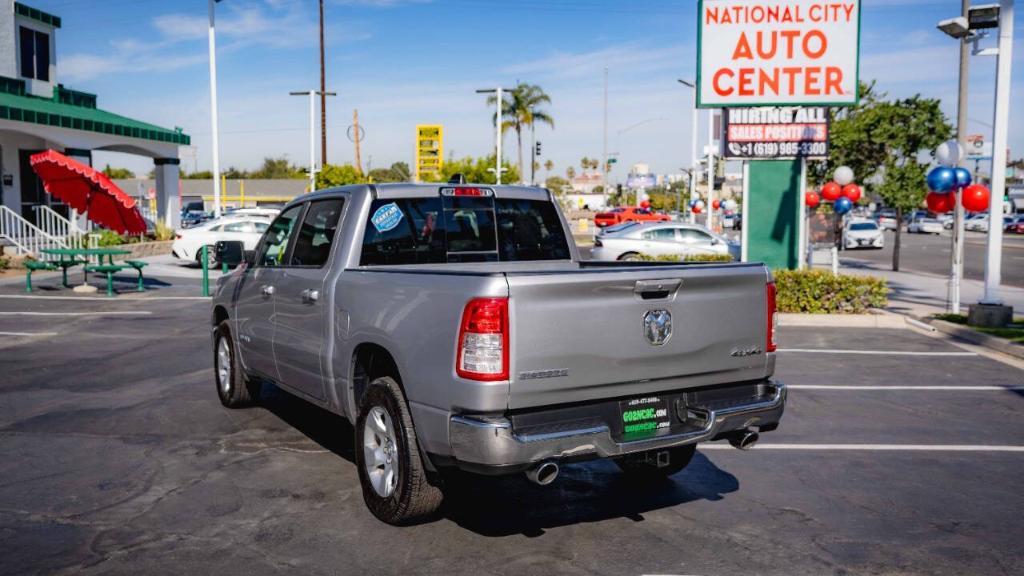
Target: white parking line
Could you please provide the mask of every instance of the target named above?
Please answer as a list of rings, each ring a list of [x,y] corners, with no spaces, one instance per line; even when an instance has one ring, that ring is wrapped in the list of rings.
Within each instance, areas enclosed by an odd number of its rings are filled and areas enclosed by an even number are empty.
[[[903,385],[793,385],[787,385],[787,389],[833,390],[904,390],[927,391],[1009,391],[1024,390],[1024,386],[997,386],[989,385],[967,386],[945,385],[923,385],[919,386]]]
[[[101,296],[44,296],[22,295],[0,295],[0,299],[4,298],[11,299],[61,300],[88,301],[104,301],[112,303],[130,301],[134,302],[157,301],[182,300],[210,300],[210,297],[196,296],[136,296],[124,294],[113,297]]]
[[[18,332],[0,332],[0,336],[19,336],[23,337],[40,336],[56,336],[59,334],[55,332],[40,332],[36,333]]]
[[[902,451],[925,452],[1001,452],[1024,453],[1024,446],[1004,445],[936,445],[904,444],[770,444],[758,443],[751,449],[757,450],[830,451]],[[730,444],[722,444],[704,443],[700,445],[700,449],[727,450],[736,450]]]
[[[966,356],[977,356],[978,354],[974,352],[953,352],[917,351],[898,351],[876,350],[841,350],[819,349],[779,348],[777,352],[794,353],[838,354],[865,355],[885,355],[908,356],[947,356],[951,357]]]
[[[113,316],[152,315],[152,311],[106,311],[84,312],[43,312],[21,311],[0,311],[0,316]]]

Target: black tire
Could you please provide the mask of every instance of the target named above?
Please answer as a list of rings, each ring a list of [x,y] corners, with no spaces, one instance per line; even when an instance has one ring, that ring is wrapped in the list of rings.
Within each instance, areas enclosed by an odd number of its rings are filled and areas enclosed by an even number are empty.
[[[243,370],[237,354],[234,340],[231,335],[229,321],[225,320],[219,324],[215,332],[214,345],[214,355],[215,383],[219,399],[225,407],[236,408],[252,405],[258,399],[259,391],[259,384],[248,379]],[[227,352],[227,377],[224,378],[225,371],[221,370],[224,359],[221,350],[222,341],[226,346]]]
[[[617,257],[619,261],[640,261],[641,259],[640,254],[635,252],[628,252]]]
[[[653,479],[669,477],[681,471],[691,462],[696,450],[696,443],[677,447],[634,454],[616,459],[616,463],[622,472],[631,477],[642,479]],[[661,466],[657,465],[659,453],[668,453],[668,464]]]
[[[208,269],[214,269],[216,266],[216,259],[215,246],[211,246],[207,245],[207,265]],[[196,251],[195,260],[196,263],[201,269],[202,265],[202,247]]]
[[[380,377],[371,382],[360,402],[360,409],[355,428],[355,450],[356,462],[365,503],[372,514],[383,522],[394,525],[407,525],[430,516],[440,507],[443,497],[441,490],[429,482],[426,469],[422,461],[410,413],[401,389],[392,377]],[[391,450],[387,452],[389,458],[396,458],[398,469],[391,493],[385,496],[380,494],[371,482],[366,461],[366,445],[367,419],[375,408],[383,409],[389,419],[392,429]],[[380,442],[381,438],[376,435],[370,443]],[[375,468],[384,469],[382,464]]]

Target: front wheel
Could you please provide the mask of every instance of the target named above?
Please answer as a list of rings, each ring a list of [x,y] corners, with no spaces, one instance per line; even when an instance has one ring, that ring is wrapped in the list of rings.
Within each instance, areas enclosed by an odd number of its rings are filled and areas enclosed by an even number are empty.
[[[231,335],[229,321],[225,320],[218,325],[214,340],[214,357],[215,379],[219,399],[225,407],[236,408],[254,403],[258,397],[260,383],[248,380],[238,359],[234,341]]]
[[[396,381],[389,377],[381,377],[372,382],[363,396],[356,424],[356,461],[365,503],[373,515],[385,523],[396,525],[407,524],[431,515],[438,509],[442,501],[442,492],[428,481],[425,467],[421,459],[410,413],[401,390]]]
[[[632,252],[621,255],[618,259],[620,261],[628,261],[633,262],[642,260],[641,256],[637,253]]]
[[[681,471],[691,462],[696,450],[696,443],[682,446],[659,450],[653,450],[625,456],[614,460],[620,469],[628,476],[640,479],[652,479],[669,477]]]

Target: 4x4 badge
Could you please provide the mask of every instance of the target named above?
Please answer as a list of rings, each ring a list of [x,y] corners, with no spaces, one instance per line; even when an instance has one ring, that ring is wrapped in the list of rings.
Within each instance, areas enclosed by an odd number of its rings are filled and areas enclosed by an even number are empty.
[[[650,344],[658,346],[665,344],[671,338],[672,332],[672,318],[670,312],[666,310],[648,310],[643,317],[643,327],[644,335]]]

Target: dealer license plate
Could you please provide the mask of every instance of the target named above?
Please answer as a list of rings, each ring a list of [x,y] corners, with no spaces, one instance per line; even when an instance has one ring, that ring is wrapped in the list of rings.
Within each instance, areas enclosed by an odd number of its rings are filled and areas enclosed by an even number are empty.
[[[625,441],[640,439],[655,435],[660,429],[667,428],[671,425],[671,417],[668,400],[657,396],[649,396],[619,402],[620,421],[622,425],[622,436]]]

